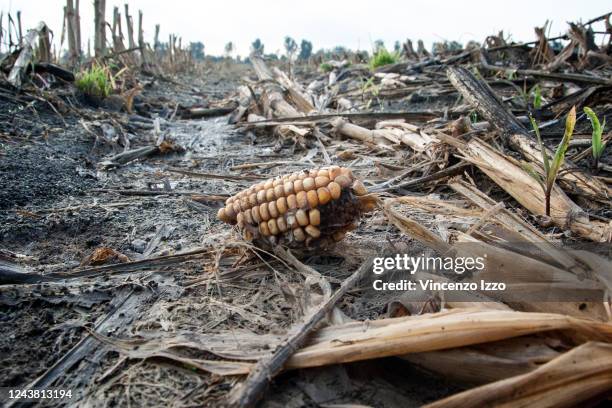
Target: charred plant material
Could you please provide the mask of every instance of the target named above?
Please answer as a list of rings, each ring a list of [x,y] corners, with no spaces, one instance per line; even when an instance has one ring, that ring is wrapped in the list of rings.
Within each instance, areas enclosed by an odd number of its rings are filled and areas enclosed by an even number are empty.
[[[94,0],[94,49],[96,57],[103,57],[105,52],[106,46],[106,31],[105,10],[106,0]]]
[[[275,245],[280,243],[293,247],[301,247],[335,242],[341,240],[346,232],[356,228],[356,222],[362,212],[372,209],[376,203],[376,197],[367,194],[367,190],[361,181],[355,178],[350,169],[333,166],[328,168],[301,171],[259,183],[229,198],[225,206],[218,211],[218,219],[231,224],[237,224],[242,231],[245,239],[264,245],[268,244]]]
[[[44,22],[40,22],[34,29],[29,31],[23,39],[23,45],[13,66],[9,73],[8,80],[14,87],[21,88],[25,75],[33,59],[36,46],[42,44],[48,44],[48,41],[44,41],[44,38],[48,36],[49,30],[47,26]],[[39,49],[39,53],[47,55],[50,51]],[[43,60],[42,56],[39,60]]]

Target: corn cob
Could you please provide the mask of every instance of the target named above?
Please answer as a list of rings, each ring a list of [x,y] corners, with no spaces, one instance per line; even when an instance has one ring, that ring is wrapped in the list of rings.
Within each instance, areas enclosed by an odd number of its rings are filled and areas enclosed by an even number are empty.
[[[341,240],[347,231],[355,228],[360,213],[372,208],[372,198],[366,198],[367,191],[363,183],[354,177],[350,169],[333,166],[328,168],[301,171],[256,184],[227,199],[225,205],[218,212],[218,219],[230,224],[237,224],[246,240],[275,245],[281,243],[292,247],[307,246]]]

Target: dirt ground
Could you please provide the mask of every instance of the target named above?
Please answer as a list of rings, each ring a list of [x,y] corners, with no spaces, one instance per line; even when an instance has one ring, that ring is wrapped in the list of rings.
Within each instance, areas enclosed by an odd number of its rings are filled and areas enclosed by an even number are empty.
[[[176,82],[157,80],[143,91],[142,100],[164,100],[160,131],[185,151],[154,156],[114,169],[101,169],[100,162],[122,150],[117,144],[94,137],[104,125],[113,127],[113,120],[122,120],[132,147],[152,145],[156,138],[152,119],[86,108],[81,115],[69,114],[62,117],[41,102],[21,110],[12,102],[0,99],[0,263],[17,266],[30,272],[76,274],[83,277],[65,285],[52,282],[2,289],[0,299],[0,387],[52,386],[74,391],[72,400],[40,402],[37,406],[215,406],[235,383],[234,377],[216,377],[187,366],[180,367],[160,357],[145,360],[126,358],[109,345],[90,336],[92,331],[116,338],[183,332],[211,333],[232,330],[280,334],[301,316],[291,292],[297,286],[299,275],[279,270],[279,261],[265,256],[243,262],[239,244],[222,258],[218,258],[227,242],[240,243],[233,231],[215,218],[219,202],[193,200],[191,194],[232,194],[258,179],[310,167],[322,161],[316,150],[300,150],[290,143],[280,144],[274,135],[254,137],[227,124],[227,117],[187,120],[171,118],[174,104],[216,104],[236,88],[240,77],[250,73],[246,65],[229,70],[215,70],[203,77],[182,77]],[[289,372],[275,380],[262,406],[279,407],[317,406],[346,403],[385,407],[418,406],[461,389],[400,359],[389,359]],[[403,242],[375,211],[354,232],[360,240],[347,239],[329,253],[311,254],[307,262],[337,284],[352,272],[368,254],[383,248],[387,239]],[[107,273],[102,269],[78,267],[96,248],[110,248],[132,260],[165,259],[142,270],[117,270]],[[348,318],[375,319],[385,314],[389,300],[367,292],[366,285],[351,292],[340,306]],[[241,177],[211,178],[205,174],[231,174],[234,165],[288,160],[285,166],[268,166],[241,173]],[[190,357],[215,358],[204,353]],[[216,280],[209,280],[210,273],[217,273]]]

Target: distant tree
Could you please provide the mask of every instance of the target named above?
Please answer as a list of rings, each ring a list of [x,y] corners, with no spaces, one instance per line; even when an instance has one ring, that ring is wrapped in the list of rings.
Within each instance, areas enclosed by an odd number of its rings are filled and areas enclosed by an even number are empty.
[[[374,41],[374,51],[376,52],[382,49],[385,49],[385,45],[383,40],[381,39],[377,39],[379,40]]]
[[[311,42],[304,39],[301,42],[300,48],[300,52],[298,58],[301,60],[308,60],[312,54],[312,52],[313,46]]]
[[[399,40],[398,42],[397,39],[394,44],[394,50],[396,53],[400,53],[401,49],[401,45]]]
[[[201,42],[190,42],[189,46],[190,52],[193,58],[199,60],[203,60],[205,55],[204,52],[204,44]]]
[[[348,50],[343,46],[335,46],[332,52],[334,58],[343,58],[348,54]]]
[[[231,57],[231,55],[234,49],[234,45],[233,42],[230,41],[225,45],[224,49],[226,57]]]
[[[295,40],[289,36],[286,36],[284,41],[284,45],[287,57],[291,60],[293,56],[297,50],[298,46]]]
[[[252,42],[251,47],[251,52],[255,54],[256,55],[260,55],[260,56],[264,55],[264,45],[258,37],[256,40]]]

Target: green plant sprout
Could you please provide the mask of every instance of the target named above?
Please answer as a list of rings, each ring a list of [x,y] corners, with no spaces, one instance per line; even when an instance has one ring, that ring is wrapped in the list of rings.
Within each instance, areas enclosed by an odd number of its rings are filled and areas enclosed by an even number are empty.
[[[470,121],[472,125],[478,122],[478,113],[476,111],[472,111],[470,114]]]
[[[397,63],[400,57],[399,53],[393,52],[393,53],[388,51],[384,48],[379,48],[370,59],[369,64],[371,70],[375,70],[377,68],[381,66]]]
[[[326,62],[324,62],[320,64],[320,67],[319,67],[322,72],[327,73],[331,72],[333,69],[332,65]]]
[[[588,117],[591,123],[593,131],[592,132],[592,145],[593,165],[594,169],[598,169],[599,162],[601,158],[606,147],[607,143],[602,141],[602,137],[605,126],[605,117],[601,125],[597,116],[593,110],[588,107],[584,107],[584,112]]]
[[[542,99],[541,90],[539,85],[535,85],[532,89],[533,95],[533,107],[538,110],[541,108],[542,104]]]
[[[371,77],[364,81],[364,82],[362,86],[362,93],[365,93],[369,91],[375,96],[377,96],[379,91],[378,87],[374,82],[374,77]]]
[[[555,152],[553,159],[549,158],[541,138],[538,126],[534,118],[530,116],[530,121],[535,133],[542,156],[544,171],[544,177],[529,164],[525,163],[522,167],[540,184],[545,196],[545,212],[546,216],[550,216],[550,199],[553,188],[560,169],[563,163],[570,141],[572,137],[576,120],[576,110],[574,105],[570,111],[566,119],[565,130],[563,137]]]
[[[93,65],[92,67],[81,72],[77,76],[75,83],[76,87],[82,92],[87,95],[100,98],[107,98],[112,92],[113,88],[111,79],[107,69],[105,67],[98,65]]]
[[[379,105],[382,105],[379,95],[380,90],[379,86],[374,83],[374,77],[371,77],[366,80],[362,78],[363,83],[361,87],[362,99],[365,100],[365,94],[369,92],[376,100]],[[371,105],[372,105],[373,99],[369,98],[366,104],[366,109],[370,109]]]

